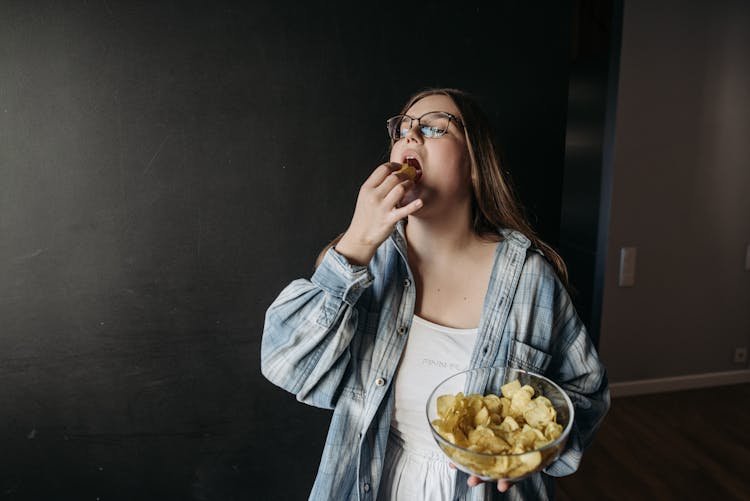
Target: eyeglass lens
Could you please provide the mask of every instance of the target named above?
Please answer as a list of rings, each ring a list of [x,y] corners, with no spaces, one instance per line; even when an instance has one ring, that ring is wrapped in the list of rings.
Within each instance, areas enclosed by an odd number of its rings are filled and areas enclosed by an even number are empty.
[[[392,139],[397,140],[403,138],[408,132],[413,124],[412,121],[418,121],[420,132],[424,137],[432,138],[444,135],[447,131],[450,121],[450,116],[443,112],[429,112],[421,117],[413,119],[405,115],[394,117],[388,121],[388,128]]]

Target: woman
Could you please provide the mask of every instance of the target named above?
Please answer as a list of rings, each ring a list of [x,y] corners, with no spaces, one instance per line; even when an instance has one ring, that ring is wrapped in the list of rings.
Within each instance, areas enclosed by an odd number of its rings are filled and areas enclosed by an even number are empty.
[[[484,499],[499,495],[512,499],[544,499],[552,496],[552,477],[573,473],[610,403],[605,372],[565,289],[566,273],[561,257],[536,237],[524,219],[503,174],[487,119],[467,94],[453,89],[433,89],[416,94],[387,125],[392,141],[390,161],[376,168],[361,187],[352,221],[345,233],[324,252],[311,279],[293,281],[268,309],[262,345],[262,371],[267,378],[309,404],[335,410],[311,499]],[[564,454],[544,471],[511,486],[501,481],[496,488],[452,470],[431,439],[423,411],[428,393],[444,378],[468,367],[511,365],[546,375],[564,388],[576,406],[575,425]],[[395,171],[406,161],[422,171],[416,182]]]

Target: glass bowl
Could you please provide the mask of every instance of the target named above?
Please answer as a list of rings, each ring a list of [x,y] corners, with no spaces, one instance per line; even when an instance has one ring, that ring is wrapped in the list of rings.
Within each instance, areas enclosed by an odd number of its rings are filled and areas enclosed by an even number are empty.
[[[568,395],[554,382],[543,376],[520,369],[500,367],[485,367],[460,372],[444,380],[433,390],[428,399],[426,408],[428,421],[432,434],[438,445],[453,464],[462,471],[488,481],[502,480],[517,481],[542,470],[559,457],[568,439],[574,418],[574,408]],[[438,397],[445,395],[455,395],[460,392],[468,396],[474,394],[503,396],[500,387],[517,379],[521,386],[528,385],[534,389],[534,397],[543,396],[551,402],[556,414],[556,421],[562,428],[560,435],[550,442],[537,448],[518,453],[496,453],[473,451],[465,441],[463,447],[454,443],[450,439],[460,440],[450,436],[443,436],[433,423],[440,418],[438,411]],[[492,416],[493,422],[492,426],[499,425],[497,416]],[[466,390],[480,388],[483,392]],[[519,425],[523,426],[523,420],[519,419]]]

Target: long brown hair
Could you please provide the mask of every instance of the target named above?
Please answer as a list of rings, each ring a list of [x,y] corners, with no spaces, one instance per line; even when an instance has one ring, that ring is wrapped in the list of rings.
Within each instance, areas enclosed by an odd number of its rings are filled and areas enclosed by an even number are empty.
[[[567,268],[562,258],[554,249],[539,238],[528,222],[512,187],[510,179],[505,174],[502,168],[499,152],[489,121],[473,97],[463,91],[450,88],[437,88],[424,90],[413,95],[401,110],[402,115],[418,101],[430,95],[444,95],[452,100],[460,112],[466,141],[471,161],[471,173],[473,189],[472,204],[472,222],[473,230],[476,234],[485,238],[498,238],[502,229],[517,230],[526,236],[534,247],[538,248],[552,265],[563,284],[568,288],[568,277]]]

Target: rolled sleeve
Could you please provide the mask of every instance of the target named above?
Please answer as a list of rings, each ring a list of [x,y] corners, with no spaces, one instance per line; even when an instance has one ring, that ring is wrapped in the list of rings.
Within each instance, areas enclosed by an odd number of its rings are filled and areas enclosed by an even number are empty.
[[[349,305],[355,304],[364,290],[372,284],[373,277],[368,268],[364,266],[350,264],[344,256],[340,254],[332,247],[326,253],[311,279],[311,282],[332,296],[340,299]]]
[[[297,279],[284,289],[267,311],[261,347],[261,371],[269,381],[295,394],[300,401],[320,407],[332,408],[338,395],[338,388],[351,357],[350,344],[358,325],[358,313],[354,304],[374,280],[366,267],[350,265],[343,256],[330,249],[326,254],[310,280]]]

